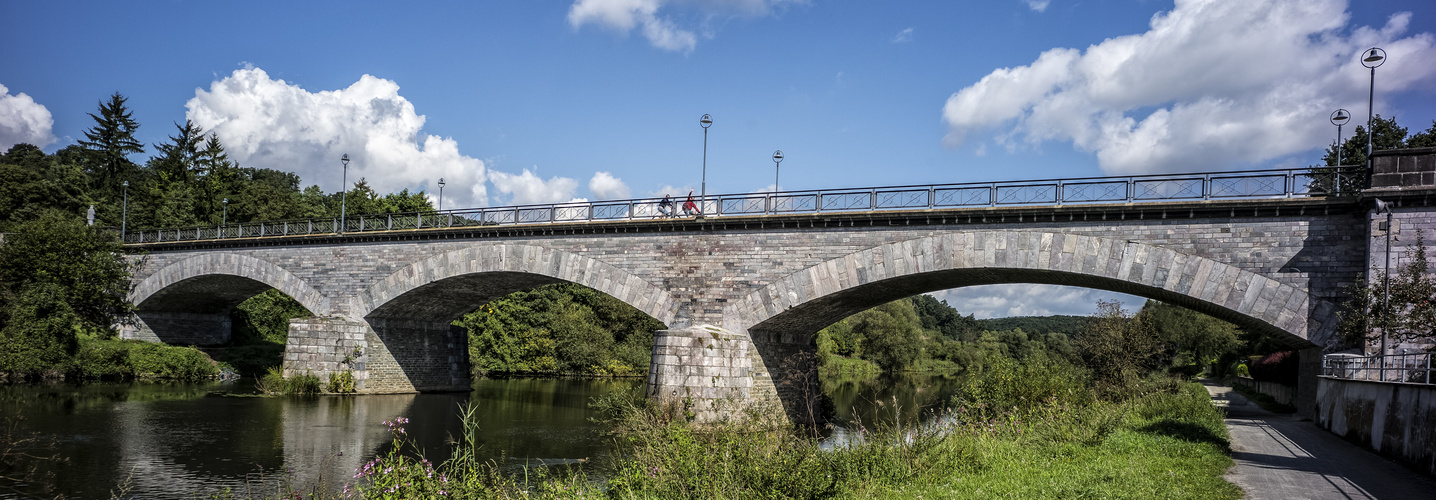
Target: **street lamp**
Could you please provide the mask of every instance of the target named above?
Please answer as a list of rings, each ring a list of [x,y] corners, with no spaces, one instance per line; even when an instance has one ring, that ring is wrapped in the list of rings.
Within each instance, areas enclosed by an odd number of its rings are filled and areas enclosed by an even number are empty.
[[[347,153],[342,155],[341,159],[344,169],[344,171],[341,189],[342,193],[341,198],[341,222],[339,230],[337,232],[341,235],[345,228],[345,222],[347,198],[347,166],[351,160],[347,154]]]
[[[1386,238],[1384,262],[1382,320],[1382,332],[1380,348],[1381,364],[1380,380],[1384,381],[1386,374],[1386,358],[1390,311],[1389,307],[1390,279],[1389,273],[1390,267],[1390,252],[1391,234],[1393,229],[1392,222],[1392,213],[1389,204],[1379,199],[1374,199],[1377,214],[1386,213]]]
[[[781,150],[776,150],[773,154],[772,158],[775,163],[775,184],[774,191],[776,194],[779,190],[778,185],[780,163],[784,158],[783,154]]]
[[[227,203],[228,201],[226,197],[222,201],[222,222],[221,226],[227,225]]]
[[[1331,116],[1331,125],[1337,126],[1337,167],[1341,167],[1341,125],[1345,125],[1351,121],[1351,114],[1344,109],[1337,109]]]
[[[123,199],[122,204],[122,222],[121,241],[123,242],[126,234],[127,222],[127,195],[128,181],[126,180],[122,182]]]
[[[701,185],[700,198],[699,213],[702,214],[703,210],[704,201],[706,201],[706,145],[708,128],[713,124],[709,114],[704,114],[700,119],[700,125],[704,131],[703,162],[702,181]]]
[[[1368,106],[1368,115],[1367,130],[1368,140],[1366,149],[1367,169],[1367,186],[1369,187],[1372,174],[1372,139],[1375,133],[1372,129],[1373,117],[1374,87],[1374,77],[1375,69],[1384,63],[1386,56],[1384,50],[1376,47],[1373,47],[1363,52],[1364,56],[1361,60],[1362,65],[1370,69],[1370,80]]]
[[[439,192],[439,205],[438,210],[443,211],[443,191],[445,184],[443,177],[438,180]]]
[[[1335,166],[1338,170],[1341,166],[1341,158],[1342,148],[1341,135],[1342,126],[1350,120],[1350,115],[1348,111],[1344,109],[1338,109],[1330,117],[1330,122],[1338,127],[1338,134],[1335,148],[1336,150],[1336,161]],[[1339,196],[1341,193],[1341,176],[1339,171],[1333,173],[1334,177],[1333,188]]]

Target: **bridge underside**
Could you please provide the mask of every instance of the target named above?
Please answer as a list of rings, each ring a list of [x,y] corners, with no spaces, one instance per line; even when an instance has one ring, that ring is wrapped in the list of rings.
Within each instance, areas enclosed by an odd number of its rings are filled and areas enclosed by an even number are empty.
[[[136,338],[176,345],[220,345],[228,342],[232,336],[231,312],[239,303],[272,287],[266,284],[240,275],[212,274],[183,280],[158,291],[137,305],[133,324],[120,326],[123,338]]]

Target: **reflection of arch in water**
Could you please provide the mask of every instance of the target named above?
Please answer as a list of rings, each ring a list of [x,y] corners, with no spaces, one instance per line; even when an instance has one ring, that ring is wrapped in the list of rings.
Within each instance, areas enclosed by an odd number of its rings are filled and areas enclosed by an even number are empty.
[[[292,468],[296,484],[311,484],[316,481],[328,479],[332,491],[340,491],[345,483],[353,483],[352,475],[367,459],[382,451],[393,437],[382,422],[409,415],[417,395],[410,394],[371,395],[360,397],[326,397],[314,399],[300,399],[286,398],[282,401],[278,435],[282,436],[283,456],[286,466]],[[410,425],[433,425],[433,423],[414,422]]]
[[[790,418],[801,420],[805,404],[794,388],[812,383],[799,380],[804,374],[782,373],[783,361],[800,352],[813,352],[812,335],[820,329],[850,315],[890,301],[932,291],[976,285],[1023,283],[1067,285],[1107,290],[1156,299],[1212,315],[1251,330],[1274,335],[1299,348],[1325,344],[1333,336],[1335,305],[1285,283],[1213,260],[1156,246],[1109,238],[1045,232],[975,231],[918,238],[874,247],[820,263],[777,280],[737,301],[724,310],[724,329],[748,332],[762,361],[754,373],[754,390],[775,390]]]
[[[272,288],[292,297],[312,313],[323,314],[330,310],[329,299],[291,273],[269,262],[241,254],[216,252],[201,254],[169,265],[151,274],[137,284],[129,295],[131,302],[136,305],[136,326],[123,328],[123,336],[176,344],[220,344],[228,340],[230,335],[229,313],[244,300]]]

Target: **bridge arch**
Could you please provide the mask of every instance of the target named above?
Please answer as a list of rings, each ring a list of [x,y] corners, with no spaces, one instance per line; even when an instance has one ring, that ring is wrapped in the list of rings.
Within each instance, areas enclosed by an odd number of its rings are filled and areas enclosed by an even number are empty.
[[[272,287],[296,300],[313,314],[327,314],[330,309],[330,299],[290,272],[272,263],[246,255],[226,252],[201,254],[170,264],[147,276],[134,287],[130,294],[131,301],[141,312],[152,311],[195,313],[225,313],[246,299]]]
[[[625,270],[593,258],[541,246],[516,244],[494,244],[473,246],[436,255],[411,264],[376,282],[356,298],[356,316],[372,319],[424,318],[445,323],[457,319],[482,304],[516,291],[563,281],[573,282],[605,293],[632,306],[665,324],[671,323],[676,316],[677,304],[668,292]]]
[[[1296,346],[1324,345],[1333,339],[1336,306],[1294,286],[1220,262],[1166,248],[1119,239],[1039,231],[971,231],[924,237],[881,245],[835,258],[783,277],[749,294],[724,310],[724,329],[752,332],[756,338],[800,344],[818,330],[849,315],[886,302],[921,293],[965,286],[1011,283],[1040,283],[1096,288],[1152,298],[1196,310],[1254,330],[1278,335]]]

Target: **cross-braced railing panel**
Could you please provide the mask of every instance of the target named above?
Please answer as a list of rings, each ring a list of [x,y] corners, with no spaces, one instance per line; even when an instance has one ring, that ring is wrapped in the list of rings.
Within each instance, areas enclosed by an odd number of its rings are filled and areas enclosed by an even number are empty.
[[[343,218],[326,218],[238,223],[214,226],[138,230],[122,236],[125,243],[149,243],[173,241],[450,228],[518,224],[571,223],[652,219],[662,217],[713,217],[776,214],[925,209],[980,206],[1033,206],[1096,203],[1145,203],[1192,200],[1285,198],[1354,195],[1363,179],[1358,168],[1337,168],[1272,170],[1197,174],[1174,174],[1008,182],[974,183],[714,195],[694,200],[701,214],[685,213],[681,208],[686,198],[674,199],[670,214],[664,215],[658,198],[417,212],[349,215]]]
[[[1383,356],[1327,355],[1323,357],[1322,375],[1335,378],[1379,382],[1422,384],[1428,385],[1436,381],[1432,375],[1433,353],[1421,353],[1397,354]]]
[[[995,203],[1000,205],[1057,204],[1057,186],[1049,184],[1039,185],[998,186],[995,191]]]

